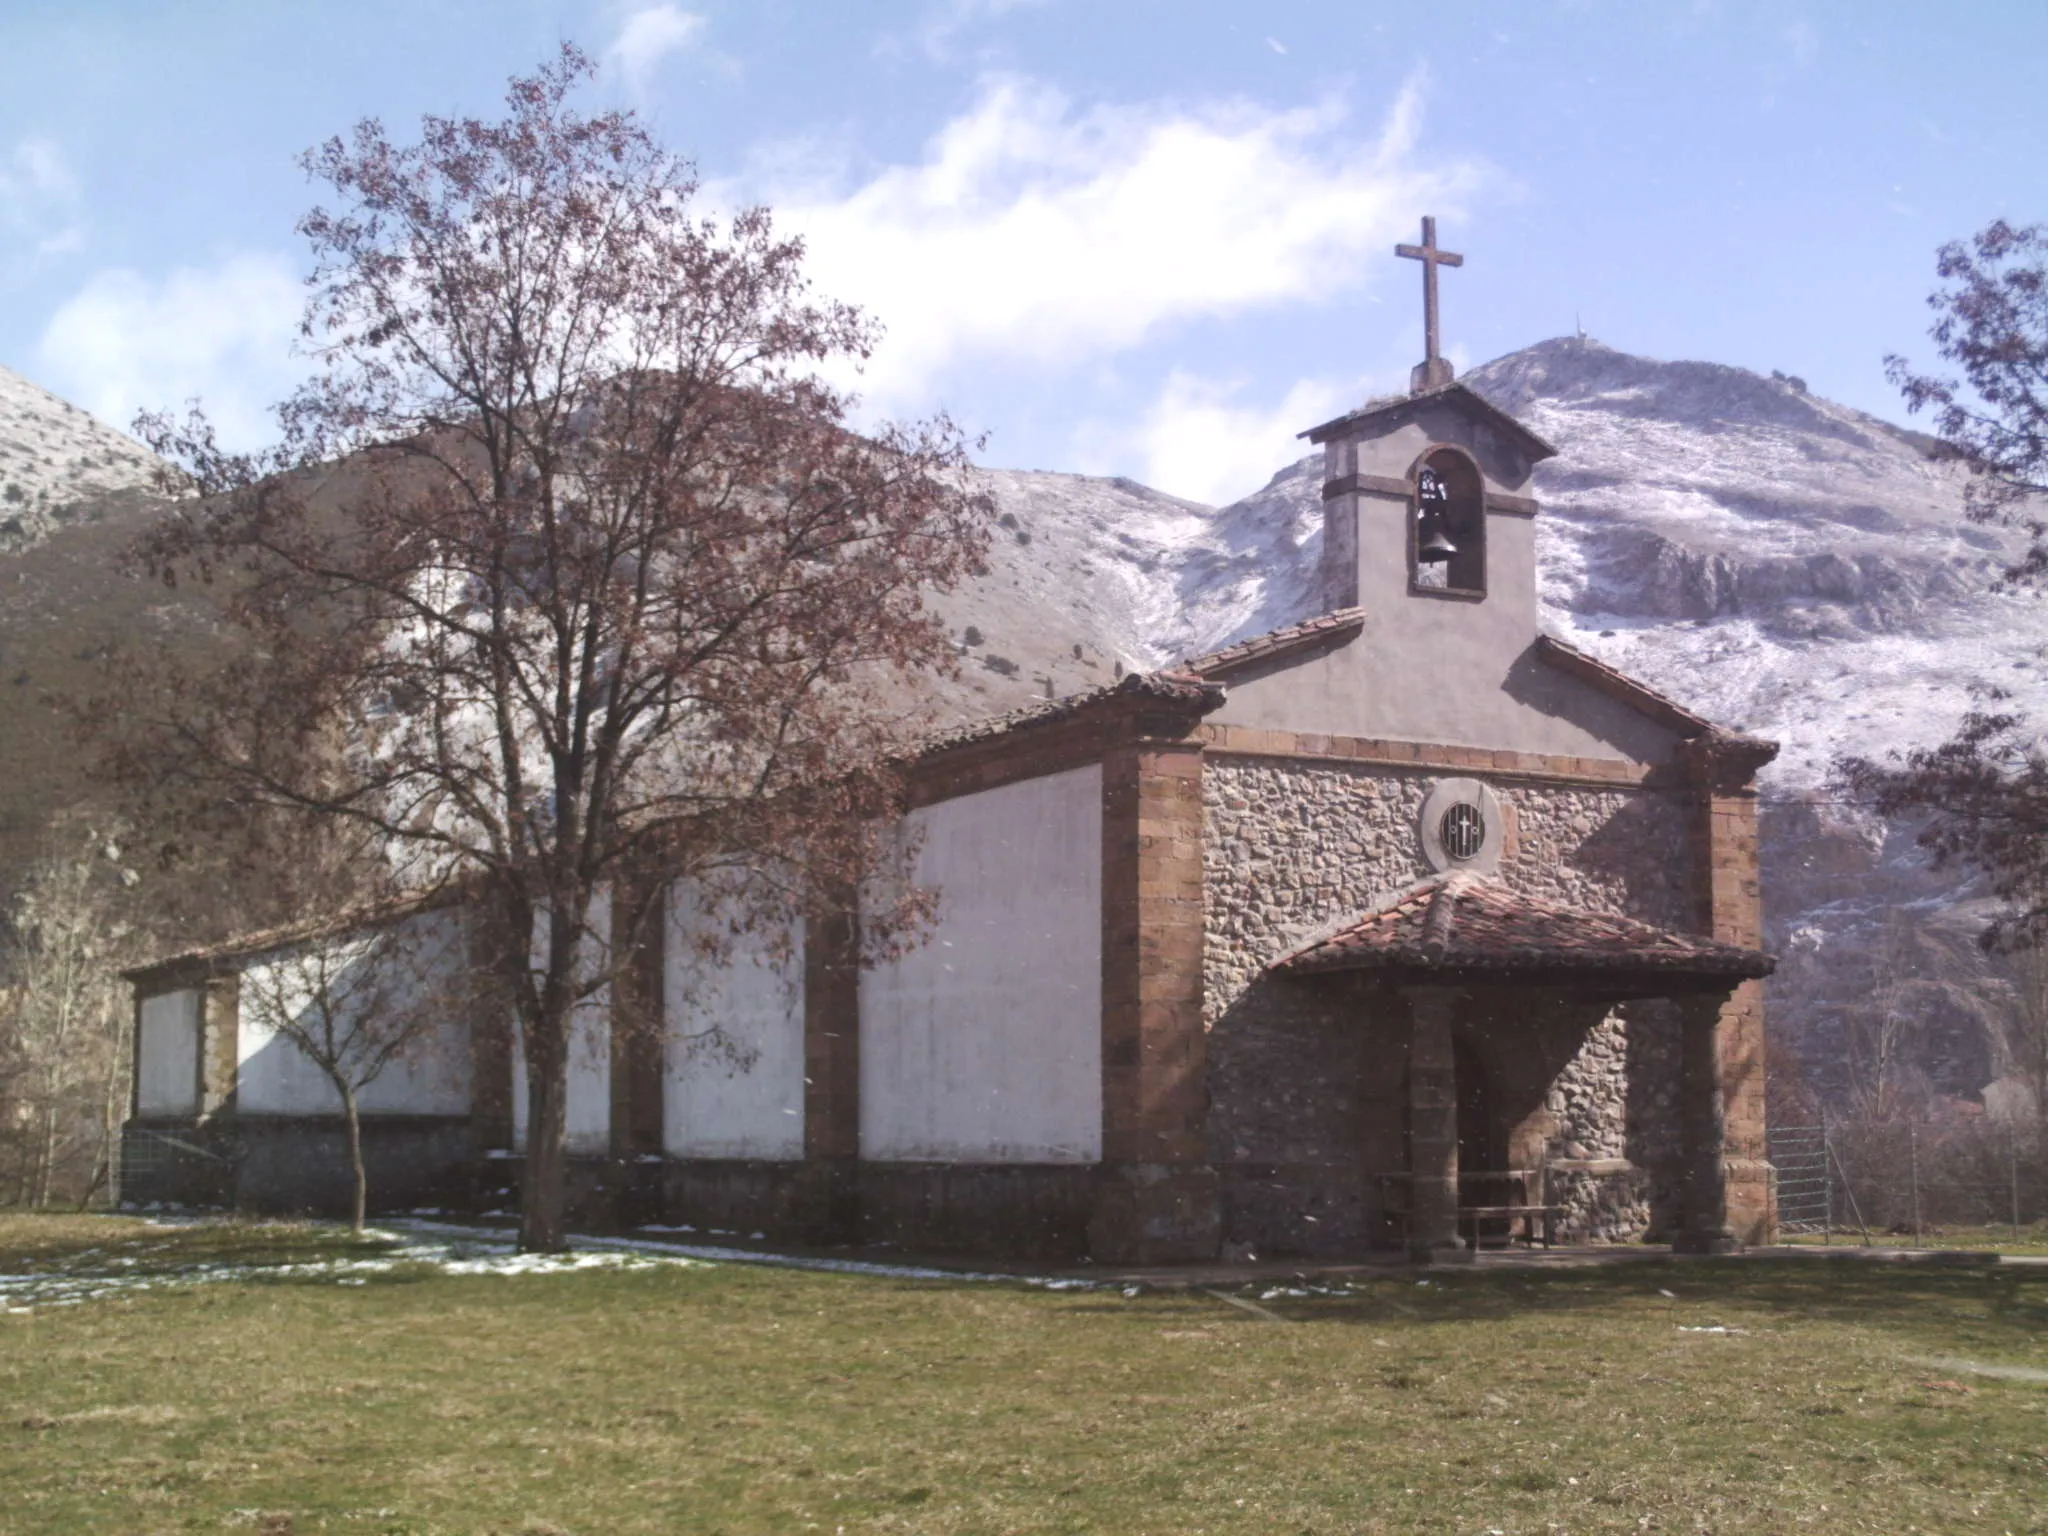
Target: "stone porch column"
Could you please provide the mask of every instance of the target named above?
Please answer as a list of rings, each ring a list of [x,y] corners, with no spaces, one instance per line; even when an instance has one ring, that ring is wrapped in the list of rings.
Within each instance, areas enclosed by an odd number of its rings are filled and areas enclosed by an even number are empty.
[[[1728,1225],[1725,1104],[1721,1068],[1721,1031],[1723,1010],[1730,998],[1728,993],[1710,992],[1676,999],[1681,1025],[1681,1073],[1680,1086],[1682,1227],[1674,1236],[1673,1251],[1694,1254],[1731,1253],[1741,1246]]]
[[[1409,1246],[1411,1258],[1419,1262],[1454,1262],[1471,1256],[1458,1234],[1458,1149],[1457,1098],[1452,1030],[1459,994],[1450,988],[1412,987],[1403,989],[1411,1020],[1408,1064],[1411,1180]]]

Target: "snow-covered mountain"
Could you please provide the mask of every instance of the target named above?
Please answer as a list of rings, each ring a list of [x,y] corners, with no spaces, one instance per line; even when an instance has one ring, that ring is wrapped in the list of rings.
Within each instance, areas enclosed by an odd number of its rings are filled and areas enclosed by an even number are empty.
[[[7,368],[0,366],[0,551],[20,549],[46,535],[53,526],[81,503],[113,493],[148,488],[160,462],[145,447]]]

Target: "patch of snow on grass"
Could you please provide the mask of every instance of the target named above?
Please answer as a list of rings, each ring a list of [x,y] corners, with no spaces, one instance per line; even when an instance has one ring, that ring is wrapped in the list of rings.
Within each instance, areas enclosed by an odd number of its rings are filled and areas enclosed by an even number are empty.
[[[475,1229],[449,1228],[436,1232],[405,1235],[374,1229],[365,1236],[394,1244],[372,1255],[348,1255],[297,1263],[265,1263],[258,1261],[202,1262],[138,1270],[136,1257],[108,1258],[102,1267],[81,1271],[76,1254],[63,1269],[0,1276],[0,1308],[13,1315],[152,1290],[211,1283],[292,1280],[358,1285],[398,1270],[422,1268],[448,1275],[551,1275],[598,1270],[642,1270],[666,1267],[694,1267],[703,1261],[683,1254],[629,1251],[575,1251],[558,1254],[518,1253],[509,1237]]]

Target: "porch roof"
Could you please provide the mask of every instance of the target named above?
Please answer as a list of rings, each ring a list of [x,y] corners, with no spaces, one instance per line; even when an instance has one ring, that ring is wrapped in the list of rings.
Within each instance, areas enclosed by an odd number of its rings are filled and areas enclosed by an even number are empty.
[[[1764,952],[1607,913],[1565,906],[1468,874],[1454,872],[1427,880],[1297,946],[1272,964],[1273,973],[1295,977],[1341,971],[1389,971],[1416,982],[1439,978],[1580,980],[1610,990],[1681,990],[1766,976],[1775,968],[1775,958]]]

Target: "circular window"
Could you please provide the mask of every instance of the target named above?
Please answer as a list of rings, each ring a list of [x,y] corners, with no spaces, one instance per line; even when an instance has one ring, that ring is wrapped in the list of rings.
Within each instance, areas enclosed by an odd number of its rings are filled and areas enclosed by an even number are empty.
[[[1484,820],[1478,807],[1468,802],[1452,804],[1442,815],[1439,826],[1439,836],[1445,852],[1451,859],[1460,862],[1470,861],[1480,853],[1485,841]]]
[[[1429,867],[1439,873],[1455,870],[1488,876],[1498,868],[1512,824],[1512,808],[1488,786],[1472,778],[1439,780],[1426,795],[1415,825],[1421,852]]]

